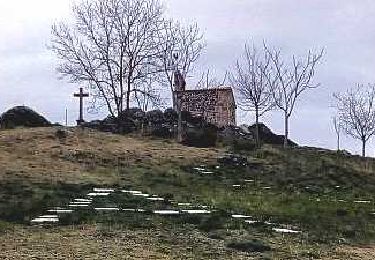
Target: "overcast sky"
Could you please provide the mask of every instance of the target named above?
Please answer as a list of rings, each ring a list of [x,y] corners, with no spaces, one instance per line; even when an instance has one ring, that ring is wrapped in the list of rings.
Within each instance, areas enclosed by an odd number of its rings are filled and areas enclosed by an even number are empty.
[[[335,148],[335,135],[331,125],[332,105],[332,93],[352,87],[357,83],[375,82],[375,1],[371,0],[204,0],[165,0],[168,15],[186,22],[196,21],[206,34],[207,48],[200,61],[199,68],[214,71],[220,77],[230,68],[241,53],[245,42],[259,44],[265,39],[269,45],[280,47],[286,59],[291,54],[303,55],[310,49],[325,48],[326,52],[323,63],[318,69],[316,80],[322,84],[321,88],[305,93],[302,97],[291,120],[291,138],[302,145]],[[0,5],[0,111],[2,112],[15,105],[28,105],[44,115],[53,122],[63,122],[65,108],[69,108],[69,117],[72,122],[76,119],[78,104],[72,97],[72,93],[79,87],[60,80],[55,72],[57,60],[46,48],[50,39],[50,28],[52,23],[69,17],[72,0],[15,0],[9,1],[1,0]],[[283,133],[283,119],[279,113],[273,112],[262,120],[277,133]],[[343,140],[343,147],[357,154],[360,150],[360,143],[347,138]],[[253,115],[239,116],[239,122],[250,124],[254,121]],[[369,155],[375,155],[373,141],[368,148]],[[92,119],[100,115],[87,115]]]

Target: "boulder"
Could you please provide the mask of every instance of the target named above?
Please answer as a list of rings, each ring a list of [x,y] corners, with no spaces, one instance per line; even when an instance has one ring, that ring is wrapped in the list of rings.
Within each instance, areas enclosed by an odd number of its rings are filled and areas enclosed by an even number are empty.
[[[231,126],[227,126],[223,128],[222,128],[220,132],[220,134],[221,138],[225,141],[232,142],[234,139],[239,140],[251,140],[251,141],[255,140],[254,137],[253,133],[249,131],[244,131],[241,127]]]
[[[187,146],[202,148],[214,147],[216,145],[218,134],[218,129],[217,127],[212,125],[206,124],[206,125],[199,127],[187,127],[186,132],[186,136],[184,137],[183,144]]]
[[[281,145],[283,145],[284,141],[284,135],[278,135],[273,133],[265,124],[261,123],[259,125],[259,135],[261,142],[268,144]],[[249,126],[249,130],[254,136],[255,137],[256,126],[255,124],[251,126]],[[298,146],[298,144],[288,139],[288,144],[290,147],[294,147]]]
[[[256,148],[255,141],[253,134],[248,131],[244,131],[241,127],[230,126],[225,127],[220,130],[219,134],[219,139],[223,144],[227,146],[231,146],[234,150],[238,151],[243,150],[252,150]]]
[[[51,123],[46,119],[42,116],[30,108],[26,106],[16,106],[2,114],[0,118],[0,127],[3,128],[26,127],[44,127],[51,126]]]

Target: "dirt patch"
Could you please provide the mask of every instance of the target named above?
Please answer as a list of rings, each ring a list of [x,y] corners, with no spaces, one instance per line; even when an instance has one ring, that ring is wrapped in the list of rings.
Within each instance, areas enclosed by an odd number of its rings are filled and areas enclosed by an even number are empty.
[[[69,228],[33,229],[27,228],[21,229],[17,229],[0,236],[0,244],[2,249],[0,252],[0,259],[81,259],[255,259],[248,255],[230,250],[225,248],[224,244],[204,237],[195,231],[177,230],[152,230],[130,231],[102,230],[100,226],[79,226],[81,227]]]

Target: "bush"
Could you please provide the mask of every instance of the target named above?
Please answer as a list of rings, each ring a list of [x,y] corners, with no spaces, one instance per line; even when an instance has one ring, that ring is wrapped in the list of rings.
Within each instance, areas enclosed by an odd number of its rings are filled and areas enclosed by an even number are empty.
[[[250,140],[233,140],[232,147],[235,152],[244,151],[252,151],[256,149],[257,147],[256,143],[254,141]]]
[[[205,148],[212,147],[216,146],[217,137],[217,133],[218,131],[216,127],[211,125],[209,125],[199,128],[188,128],[187,131],[186,136],[183,142],[184,145],[201,148]]]

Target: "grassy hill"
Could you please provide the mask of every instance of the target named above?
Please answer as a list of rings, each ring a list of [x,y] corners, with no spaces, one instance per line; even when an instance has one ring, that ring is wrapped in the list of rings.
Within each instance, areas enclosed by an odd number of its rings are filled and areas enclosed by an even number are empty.
[[[286,150],[271,146],[264,146],[261,150],[237,152],[248,159],[248,166],[219,165],[217,158],[227,152],[227,148],[203,149],[185,147],[168,140],[147,139],[136,136],[121,136],[74,128],[62,131],[55,128],[0,130],[0,244],[4,249],[0,250],[0,259],[28,258],[32,256],[44,259],[151,259],[373,259],[375,238],[375,160],[345,155],[330,151],[312,148],[295,148]],[[61,218],[60,225],[39,226],[30,224],[31,220],[55,207],[66,207],[73,199],[84,198],[96,187],[109,188],[117,191],[107,197],[95,199],[93,205],[144,209],[144,213],[139,214],[124,212],[98,212],[94,210],[77,210],[71,215]],[[156,209],[185,209],[187,203],[208,210],[212,214],[194,215],[163,216],[151,213]],[[130,196],[120,192],[126,190],[141,191],[165,199],[159,202]],[[283,230],[290,230],[296,233],[279,233]],[[235,217],[231,215],[244,215],[248,218]]]

